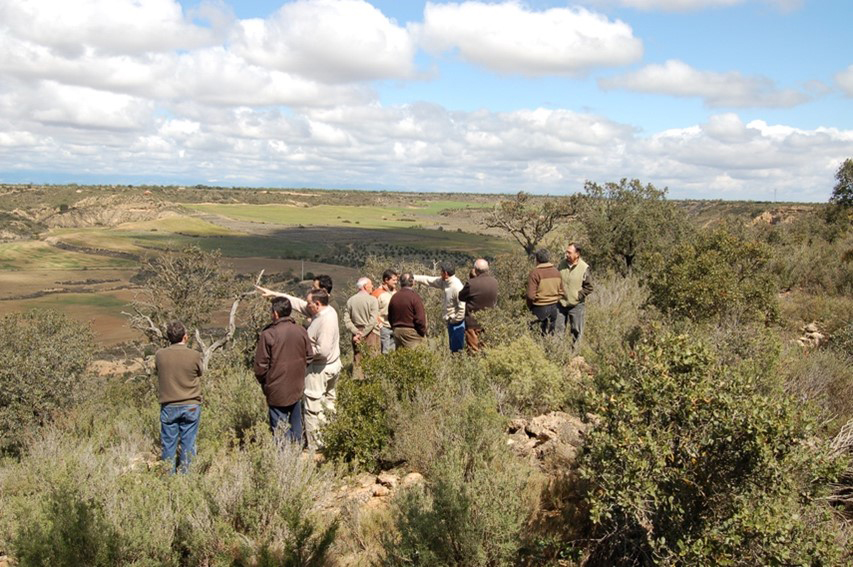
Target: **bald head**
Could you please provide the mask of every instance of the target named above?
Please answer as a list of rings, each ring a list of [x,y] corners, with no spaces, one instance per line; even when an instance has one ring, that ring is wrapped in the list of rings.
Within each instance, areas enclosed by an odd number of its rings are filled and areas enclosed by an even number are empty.
[[[477,274],[481,274],[486,272],[489,270],[489,266],[488,262],[484,259],[480,258],[474,262],[474,269]]]

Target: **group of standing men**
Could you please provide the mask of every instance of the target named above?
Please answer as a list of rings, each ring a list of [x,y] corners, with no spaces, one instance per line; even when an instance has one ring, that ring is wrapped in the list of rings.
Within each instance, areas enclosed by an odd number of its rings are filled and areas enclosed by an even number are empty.
[[[335,412],[336,386],[342,368],[338,312],[330,304],[332,281],[329,276],[316,276],[305,299],[257,286],[262,296],[271,300],[270,312],[271,322],[259,334],[254,361],[254,372],[267,401],[270,428],[273,432],[287,423],[286,439],[301,444],[304,440],[310,451],[323,448],[321,432],[329,414]],[[354,352],[353,378],[362,378],[362,358],[365,352],[385,354],[399,348],[412,348],[422,344],[428,327],[423,301],[413,288],[414,283],[421,283],[443,291],[443,318],[447,326],[450,351],[458,352],[466,348],[470,355],[481,351],[483,328],[476,318],[477,312],[496,306],[499,282],[490,274],[486,259],[477,259],[464,286],[450,263],[440,264],[440,276],[418,275],[387,270],[382,274],[382,284],[375,289],[371,280],[364,276],[356,282],[357,292],[346,301],[344,324],[351,337]],[[201,412],[200,378],[204,369],[200,352],[187,348],[187,334],[181,322],[172,322],[166,330],[171,346],[159,350],[155,357],[160,391],[162,459],[172,463],[173,472],[178,440],[181,446],[181,470],[185,472],[195,451],[195,439]],[[546,251],[540,250],[535,253],[537,264],[528,276],[527,301],[543,334],[570,328],[574,344],[580,340],[583,329],[583,302],[592,290],[588,267],[580,258],[581,250],[575,243],[566,248],[566,259],[556,268],[550,262]],[[292,316],[295,310],[306,318],[306,325],[298,324]]]
[[[257,286],[261,295],[272,300],[271,311],[272,322],[260,334],[255,355],[254,372],[263,389],[269,408],[270,427],[274,431],[283,423],[289,424],[288,439],[301,443],[303,423],[307,448],[312,451],[324,447],[321,432],[329,414],[335,411],[337,381],[341,372],[339,322],[337,311],[329,304],[332,286],[330,278],[318,275],[305,299]],[[469,352],[477,352],[480,347],[479,336],[482,331],[473,315],[478,311],[496,306],[498,282],[492,277],[486,259],[475,261],[468,283],[463,286],[451,264],[441,264],[441,275],[435,277],[387,270],[383,273],[381,285],[375,289],[370,278],[362,277],[356,281],[356,293],[347,300],[343,315],[344,328],[350,333],[353,350],[353,378],[363,378],[362,359],[365,354],[385,354],[399,348],[412,348],[421,344],[426,336],[428,324],[422,299],[412,288],[416,282],[443,290],[444,319],[447,325],[451,352],[461,351],[467,344]],[[291,316],[293,310],[307,317],[307,328],[297,324]]]

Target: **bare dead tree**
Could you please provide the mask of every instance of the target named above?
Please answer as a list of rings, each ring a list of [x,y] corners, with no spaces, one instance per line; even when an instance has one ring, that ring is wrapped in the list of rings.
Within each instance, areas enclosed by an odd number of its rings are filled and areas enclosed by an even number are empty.
[[[576,205],[575,199],[571,197],[552,199],[552,198],[537,200],[525,192],[520,192],[511,199],[499,201],[482,222],[487,228],[497,228],[506,232],[517,242],[522,246],[528,255],[532,255],[542,241],[561,222],[574,217]]]
[[[195,329],[195,337],[202,350],[202,358],[204,370],[206,369],[210,359],[215,352],[229,342],[233,337],[236,330],[236,316],[240,303],[247,297],[257,293],[253,286],[253,290],[242,292],[235,297],[230,310],[228,323],[226,327],[224,336],[220,338],[208,345],[203,339],[198,328]],[[265,270],[261,270],[253,285],[260,285]]]

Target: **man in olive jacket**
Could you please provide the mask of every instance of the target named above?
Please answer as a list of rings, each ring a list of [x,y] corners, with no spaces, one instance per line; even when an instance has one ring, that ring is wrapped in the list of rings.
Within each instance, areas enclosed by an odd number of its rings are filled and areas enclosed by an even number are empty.
[[[575,243],[570,243],[565,249],[565,258],[558,267],[563,285],[563,294],[560,299],[558,308],[560,315],[557,321],[557,331],[562,332],[567,330],[571,333],[573,348],[577,349],[583,334],[584,322],[585,300],[593,291],[589,267],[581,257],[581,247]]]
[[[259,336],[254,361],[254,373],[262,388],[268,404],[270,427],[274,434],[280,423],[288,423],[287,440],[302,444],[302,412],[301,403],[304,390],[306,369],[313,359],[313,349],[306,330],[291,318],[292,306],[288,298],[277,297],[272,300],[271,313],[272,323],[266,326]]]
[[[162,459],[170,463],[172,473],[176,470],[175,457],[180,440],[180,472],[186,473],[192,459],[196,452],[196,440],[200,419],[202,398],[201,393],[200,378],[204,370],[201,353],[187,347],[188,335],[182,322],[176,321],[167,324],[166,335],[170,343],[169,347],[159,349],[155,354],[155,367],[158,377],[158,396],[160,404]]]

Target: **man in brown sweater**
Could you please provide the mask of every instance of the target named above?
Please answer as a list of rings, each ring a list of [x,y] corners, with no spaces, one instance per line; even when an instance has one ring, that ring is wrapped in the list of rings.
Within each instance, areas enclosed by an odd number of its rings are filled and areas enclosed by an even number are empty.
[[[538,320],[531,324],[538,323],[542,334],[553,334],[558,315],[557,305],[564,292],[562,280],[559,272],[549,260],[549,252],[544,249],[540,249],[535,252],[536,267],[529,273],[526,297],[528,307]]]
[[[254,364],[254,373],[263,390],[268,406],[270,427],[274,434],[280,423],[289,425],[287,440],[302,444],[302,412],[301,403],[304,390],[306,369],[313,359],[313,349],[306,330],[290,317],[292,310],[291,302],[285,297],[277,297],[272,300],[271,313],[272,323],[266,326],[260,334],[256,349]]]
[[[410,273],[403,273],[399,279],[400,289],[391,299],[388,308],[389,321],[393,330],[393,335],[397,348],[412,348],[421,344],[426,334],[427,325],[424,307],[421,297],[412,289],[414,282],[414,276]]]
[[[196,439],[201,415],[201,400],[200,377],[204,371],[201,352],[189,349],[186,345],[188,337],[185,327],[181,322],[176,321],[168,324],[166,334],[170,343],[169,347],[159,349],[155,354],[155,367],[158,377],[161,430],[162,460],[170,462],[172,473],[176,470],[175,455],[180,440],[180,472],[186,473],[191,461],[196,452]]]
[[[480,324],[475,317],[475,313],[496,306],[498,291],[498,282],[489,271],[489,263],[483,258],[476,260],[468,281],[459,293],[459,300],[465,302],[466,306],[465,321],[465,335],[467,351],[470,355],[479,352],[481,347],[481,338],[483,330]]]

